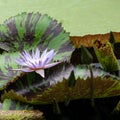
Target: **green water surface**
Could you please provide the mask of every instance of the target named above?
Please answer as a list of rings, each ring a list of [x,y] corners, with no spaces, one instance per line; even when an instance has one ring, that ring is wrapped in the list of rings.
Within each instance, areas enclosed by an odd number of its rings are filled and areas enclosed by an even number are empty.
[[[67,31],[73,36],[80,36],[88,34],[109,33],[107,32],[113,31],[120,32],[120,0],[0,0],[0,23],[3,23],[3,21],[10,17],[22,12],[40,12],[44,14],[46,13],[52,17],[56,19],[60,22],[62,22],[62,23],[66,30]]]

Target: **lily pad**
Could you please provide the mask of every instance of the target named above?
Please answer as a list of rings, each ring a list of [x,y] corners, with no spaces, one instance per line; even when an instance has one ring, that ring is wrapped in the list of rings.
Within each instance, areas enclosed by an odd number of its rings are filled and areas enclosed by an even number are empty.
[[[100,41],[105,43],[105,42],[110,40],[110,33],[107,33],[103,34],[95,34],[91,35],[89,34],[90,35],[78,36],[71,36],[71,39],[76,47],[76,48],[80,48],[82,46],[80,45],[85,45],[87,47],[93,47],[93,43],[97,40],[101,40]],[[115,43],[119,43],[120,41],[120,32],[113,32],[114,37],[115,41]]]
[[[45,48],[54,49],[58,52],[58,53],[55,60],[57,60],[61,59],[61,57],[67,58],[67,56],[70,56],[72,51],[74,50],[74,48],[71,41],[69,39],[69,33],[66,32],[63,28],[60,22],[59,24],[56,20],[50,17],[46,14],[36,13],[24,13],[26,12],[19,14],[10,18],[4,22],[5,23],[0,26],[0,48],[6,51],[22,51],[25,49],[29,49],[27,50],[38,47],[42,52]]]
[[[52,18],[45,14],[46,15],[43,15],[39,13],[24,13],[26,12],[22,13],[10,18],[3,23],[5,24],[0,25],[0,47],[3,51],[4,49],[4,53],[0,55],[1,62],[0,63],[0,89],[4,89],[9,83],[14,81],[17,77],[18,76],[20,76],[21,72],[11,70],[14,69],[16,69],[20,67],[15,63],[15,59],[19,57],[19,53],[23,51],[24,50],[30,50],[34,48],[38,48],[42,51],[47,48],[50,49],[54,49],[57,53],[53,60],[56,61],[64,60],[63,61],[69,60],[73,50],[74,50],[74,47],[69,39],[69,33],[68,33],[63,29],[62,25]]]
[[[87,99],[90,98],[90,75],[89,70],[87,67],[79,65],[76,67],[73,66],[67,63],[62,63],[54,67],[50,68],[46,72],[46,78],[44,79],[36,74],[34,72],[34,77],[31,78],[29,73],[19,78],[16,82],[11,84],[7,87],[6,91],[2,96],[2,100],[10,98],[10,99],[20,101],[27,103],[34,104],[48,104],[52,103],[55,98],[57,102],[61,102],[65,101],[70,97],[71,100],[79,99],[83,98]],[[119,78],[103,71],[97,68],[94,68],[93,66],[94,80],[93,78],[95,88],[94,89],[95,92],[94,95],[95,98],[100,98],[116,96],[120,95],[120,83]],[[74,71],[75,81],[76,79],[75,86],[70,87],[68,81],[69,81],[69,77],[72,71]],[[27,76],[27,80],[26,78]]]
[[[1,59],[0,66],[0,90],[5,89],[7,85],[8,85],[12,82],[16,80],[17,76],[20,76],[22,72],[20,71],[14,71],[11,69],[18,68],[20,67],[15,63],[15,58],[19,55],[18,52],[13,52],[15,53],[4,53],[1,55],[0,56],[0,61]]]

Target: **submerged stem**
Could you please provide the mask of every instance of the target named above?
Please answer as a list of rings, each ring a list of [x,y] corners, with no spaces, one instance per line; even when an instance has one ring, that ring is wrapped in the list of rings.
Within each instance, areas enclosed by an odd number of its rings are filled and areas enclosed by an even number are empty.
[[[89,69],[91,78],[90,79],[90,92],[91,104],[94,108],[95,104],[94,99],[94,82],[93,75],[92,66],[90,64],[88,65]]]

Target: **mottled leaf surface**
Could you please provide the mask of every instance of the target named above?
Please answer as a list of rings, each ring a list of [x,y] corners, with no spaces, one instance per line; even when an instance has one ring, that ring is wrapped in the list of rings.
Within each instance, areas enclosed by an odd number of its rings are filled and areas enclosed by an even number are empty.
[[[68,96],[72,99],[70,100],[85,98],[90,98],[90,74],[88,68],[85,66],[81,66],[79,65],[75,67],[67,63],[62,63],[58,65],[47,70],[46,71],[46,77],[43,79],[42,77],[35,73],[23,75],[23,77],[21,77],[14,83],[13,83],[7,87],[6,91],[2,96],[2,100],[6,99],[7,98],[11,98],[11,99],[20,101],[33,104],[45,104],[52,103],[54,98],[59,102],[65,101],[68,97]],[[95,98],[99,98],[115,96],[120,95],[120,83],[119,78],[103,71],[97,68],[95,68],[93,67],[95,91]],[[74,71],[74,76],[76,81],[74,86],[72,87],[69,86],[68,79],[71,77],[69,77],[72,71]]]
[[[45,14],[43,15],[39,13],[24,13],[26,12],[22,13],[10,18],[4,22],[5,23],[0,26],[0,48],[1,48],[7,51],[21,51],[25,49],[29,49],[29,50],[35,47],[39,47],[39,49],[43,51],[45,48],[54,49],[58,52],[57,56],[56,56],[55,60],[58,60],[64,57],[66,60],[67,58],[67,57],[71,55],[71,53],[73,50],[74,49],[72,44],[70,40],[69,39],[69,33],[66,32],[63,28],[61,24],[62,23],[58,23],[57,20],[54,19]]]
[[[94,42],[94,46],[93,46],[98,60],[101,65],[102,65],[104,70],[109,72],[114,71],[120,70],[119,69],[119,64],[117,59],[114,53],[114,51],[111,44],[108,42],[105,43],[107,44],[103,44],[99,41],[96,41],[96,45]],[[98,43],[98,47],[97,45]]]
[[[2,100],[9,99],[16,100],[22,102],[34,104],[45,104],[52,103],[54,98],[59,102],[65,101],[69,96],[71,100],[83,98],[90,98],[90,87],[89,83],[90,79],[90,74],[87,66],[82,65],[74,66],[68,63],[61,63],[51,68],[45,70],[45,78],[43,78],[39,75],[33,72],[31,73],[22,74],[17,71],[11,70],[20,67],[15,63],[15,59],[20,54],[17,54],[25,49],[30,50],[37,47],[42,51],[47,48],[50,49],[54,49],[58,52],[54,60],[59,60],[63,59],[64,60],[69,59],[74,49],[73,45],[69,39],[69,33],[65,32],[61,24],[47,15],[43,15],[39,13],[23,13],[10,18],[3,23],[0,27],[0,48],[9,52],[7,53],[3,53],[0,57],[1,62],[0,63],[0,86],[1,90],[6,89],[2,95]],[[95,89],[95,98],[116,96],[120,94],[120,87],[119,78],[110,74],[105,72],[98,68],[93,68]],[[79,48],[83,41],[86,46],[93,45],[89,36],[85,40],[81,39],[82,41],[77,40],[72,42]],[[71,72],[73,70],[75,79],[75,85],[71,87],[68,84]],[[116,39],[115,37],[115,41],[117,41]],[[108,39],[103,39],[106,40]]]
[[[53,102],[53,98],[55,98],[57,102],[62,102],[67,100],[67,98],[70,98],[71,100],[80,99],[89,99],[90,97],[90,78],[87,78],[86,80],[78,78],[76,82],[76,84],[74,88],[72,88],[68,87],[68,82],[65,78],[62,82],[57,83],[56,85],[49,89],[48,89],[41,94],[43,95],[38,95],[36,99],[33,99],[32,103],[35,104],[46,104],[51,103]],[[94,98],[98,98],[111,97],[115,96],[120,95],[120,84],[119,82],[115,80],[111,80],[110,78],[106,78],[102,79],[101,77],[96,77],[98,78],[94,78],[94,86],[95,84],[94,93]]]
[[[11,69],[19,68],[20,67],[16,64],[15,59],[18,57],[19,53],[17,52],[13,52],[15,53],[4,53],[1,55],[0,56],[0,88],[1,90],[5,88],[10,83],[16,80],[19,75],[20,77],[21,72],[19,71],[15,71]]]
[[[69,33],[68,33],[63,29],[62,25],[52,18],[45,14],[43,15],[39,13],[24,13],[26,12],[19,14],[10,18],[7,20],[1,25],[0,26],[0,48],[9,53],[4,53],[0,55],[0,89],[4,89],[2,88],[11,82],[13,82],[20,74],[21,73],[17,71],[13,71],[10,69],[14,69],[19,67],[15,62],[15,60],[18,56],[19,58],[19,52],[21,52],[25,49],[30,50],[37,47],[42,51],[47,48],[50,49],[56,49],[54,50],[58,53],[57,54],[54,58],[54,61],[61,60],[69,60],[69,56],[70,57],[73,50],[74,49],[72,44],[70,40],[69,39]]]

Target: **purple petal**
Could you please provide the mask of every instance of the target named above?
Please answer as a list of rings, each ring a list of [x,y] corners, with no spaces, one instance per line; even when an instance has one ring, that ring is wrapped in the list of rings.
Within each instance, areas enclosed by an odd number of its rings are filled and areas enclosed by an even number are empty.
[[[25,64],[25,62],[21,59],[16,59],[15,62],[19,65],[20,65],[24,66]]]
[[[32,58],[34,58],[35,54],[33,48],[32,51]]]
[[[47,49],[44,50],[41,56],[40,55],[40,50],[37,48],[35,52],[32,48],[32,52],[31,54],[25,50],[20,54],[20,58],[18,59],[16,59],[16,61],[18,64],[19,65],[26,67],[22,69],[18,69],[23,71],[25,72],[29,72],[37,70],[35,69],[48,68],[56,65],[60,62],[57,62],[49,64],[53,58],[56,54],[56,52],[54,52],[54,50],[47,51]],[[31,70],[32,69],[34,70]]]
[[[42,61],[39,61],[38,66],[37,64],[37,68],[42,68],[43,66]]]
[[[53,58],[54,57],[56,53],[55,54],[54,50],[52,50],[47,53],[46,54],[46,55],[43,59],[41,55],[41,58],[44,64],[46,64],[50,63]]]
[[[49,58],[45,58],[45,60],[42,60],[41,65],[41,66],[45,66],[48,62]]]
[[[48,64],[43,67],[45,68],[49,68],[54,66],[60,63],[61,62],[57,62],[49,64]]]
[[[40,58],[40,51],[37,47],[35,55],[33,58],[38,59]]]
[[[45,60],[44,59],[46,58],[47,50],[46,48],[41,55],[41,59]]]
[[[55,54],[54,50],[49,50],[51,51],[47,52],[46,56],[49,58],[50,57],[54,58],[52,57],[54,57],[56,53]]]
[[[28,60],[26,61],[30,61],[32,58],[32,57],[29,52],[25,51],[21,54],[23,54],[23,59]]]
[[[22,68],[20,69],[11,69],[14,70],[26,72],[31,72],[35,71],[28,68]]]

